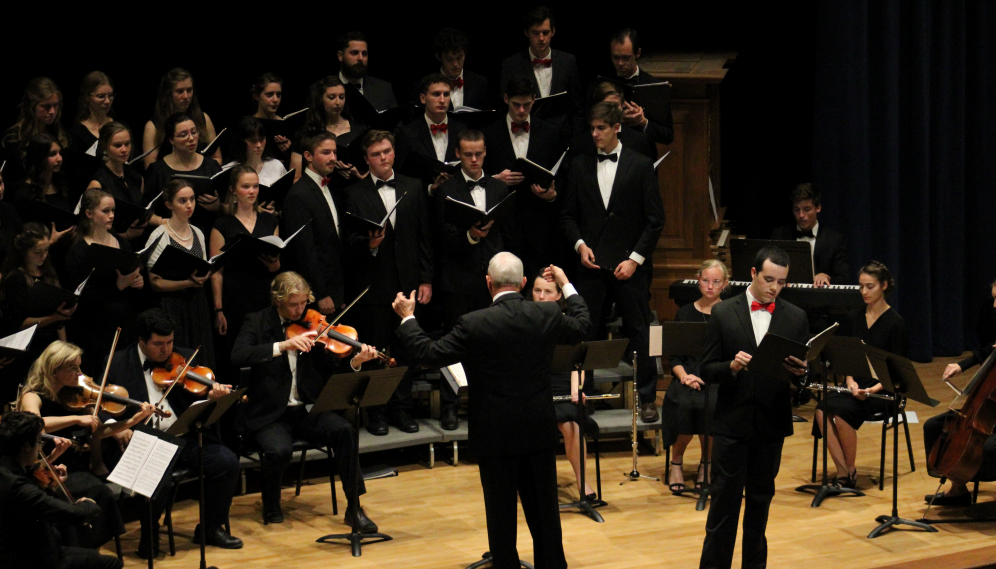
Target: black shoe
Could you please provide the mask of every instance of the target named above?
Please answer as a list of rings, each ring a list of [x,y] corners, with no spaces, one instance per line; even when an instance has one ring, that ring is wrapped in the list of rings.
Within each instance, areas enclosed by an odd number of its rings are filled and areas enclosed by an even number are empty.
[[[240,549],[244,546],[242,540],[229,534],[221,525],[207,530],[206,540],[205,544],[225,549]],[[194,544],[200,544],[201,526],[199,523],[195,530],[194,536],[192,540]]]
[[[403,432],[408,433],[415,433],[419,432],[419,425],[411,415],[406,410],[398,410],[391,413],[391,418],[390,423]]]
[[[377,436],[386,436],[389,431],[388,423],[382,412],[368,412],[368,421],[366,429],[370,434]]]
[[[444,407],[441,411],[440,425],[443,430],[457,430],[459,422],[457,414],[457,409],[453,407]]]
[[[351,527],[358,533],[377,533],[378,527],[365,513],[361,506],[354,508],[350,506],[346,510],[344,518],[344,522]]]
[[[594,493],[587,494],[585,497],[586,501],[590,503],[593,502],[597,501],[598,497],[597,498],[597,493],[593,492]]]
[[[142,535],[137,552],[138,557],[143,559],[156,558],[160,555],[160,550],[158,536],[158,532],[154,539],[155,546],[150,557],[148,535]]]
[[[276,524],[284,522],[284,517],[282,511],[278,508],[277,510],[269,512],[265,512],[264,515],[265,522],[268,524]]]
[[[654,402],[641,404],[641,419],[643,423],[656,423],[660,418],[658,410]]]
[[[931,495],[925,495],[925,502],[930,503],[933,498],[932,506],[938,506],[965,507],[970,506],[972,502],[972,498],[970,493],[967,493],[954,496],[948,496],[943,493],[940,493],[935,496]]]

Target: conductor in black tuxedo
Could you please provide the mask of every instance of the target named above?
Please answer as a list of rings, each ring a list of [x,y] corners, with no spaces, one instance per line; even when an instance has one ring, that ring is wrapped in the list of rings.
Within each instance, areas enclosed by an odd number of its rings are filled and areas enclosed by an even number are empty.
[[[421,80],[419,100],[424,107],[424,115],[401,128],[398,132],[396,154],[397,165],[404,171],[406,157],[413,152],[443,162],[450,160],[457,145],[456,136],[467,127],[457,121],[451,121],[447,113],[450,107],[452,84],[451,80],[440,72],[426,76]],[[433,196],[439,186],[450,178],[449,174],[441,173],[433,180],[428,188],[429,195]]]
[[[844,237],[838,232],[819,223],[818,216],[821,210],[821,192],[810,183],[804,183],[797,186],[791,193],[792,209],[795,224],[778,227],[772,232],[771,240],[797,240],[810,242],[812,252],[814,273],[814,286],[821,287],[831,284],[848,284],[851,280]]]
[[[251,368],[246,403],[240,409],[238,425],[256,444],[261,456],[263,516],[268,523],[282,523],[284,518],[280,505],[281,480],[291,459],[293,440],[300,439],[332,449],[346,495],[350,501],[345,512],[345,523],[361,533],[377,532],[377,527],[353,499],[366,491],[356,458],[354,430],[348,421],[334,412],[309,413],[305,405],[314,404],[329,377],[345,369],[345,364],[314,343],[313,338],[303,335],[287,338],[287,326],[301,320],[309,303],[315,302],[309,284],[296,272],[283,272],[271,284],[272,306],[248,315],[233,348],[232,359],[234,365]],[[356,372],[364,362],[375,359],[375,350],[364,344],[362,350],[349,359],[349,366]]]
[[[418,180],[394,173],[394,138],[389,132],[373,130],[365,134],[360,142],[370,173],[365,179],[347,188],[348,200],[347,212],[362,218],[379,222],[393,209],[383,231],[362,233],[348,232],[347,241],[352,261],[347,281],[352,296],[370,288],[353,309],[356,329],[363,340],[380,349],[391,348],[392,355],[403,365],[408,365],[406,355],[394,333],[400,323],[391,306],[398,290],[418,290],[418,302],[424,306],[432,300],[433,258],[431,232],[426,198]],[[387,407],[387,418],[383,409],[369,407],[367,430],[375,435],[387,435],[388,420],[403,432],[418,432],[419,426],[409,413],[414,405],[411,393],[414,370],[410,369],[393,395]]]
[[[317,299],[317,309],[328,316],[344,305],[345,297],[342,263],[342,253],[343,245],[340,226],[345,210],[345,195],[333,189],[332,178],[335,174],[337,147],[335,135],[322,131],[306,135],[301,142],[302,155],[305,166],[304,174],[288,191],[282,212],[281,234],[290,236],[304,225],[303,231],[287,246],[286,264],[288,269],[298,272],[311,284],[313,293]]]
[[[624,335],[631,339],[627,353],[637,351],[638,371],[637,383],[643,422],[655,422],[660,418],[656,405],[656,364],[649,354],[649,329],[652,318],[649,306],[649,288],[652,275],[653,253],[664,224],[664,212],[656,175],[651,160],[629,148],[618,139],[617,133],[623,114],[618,105],[602,101],[593,106],[589,115],[590,133],[597,151],[579,155],[571,163],[561,227],[569,243],[578,254],[577,287],[589,307],[596,328],[602,324],[602,308],[608,299],[614,299],[622,318]]]
[[[552,123],[530,116],[535,97],[530,78],[522,76],[511,79],[505,86],[504,99],[508,111],[503,118],[486,128],[484,133],[488,143],[488,157],[485,163],[485,172],[517,191],[515,207],[516,222],[513,252],[522,259],[527,275],[535,274],[543,267],[553,264],[561,265],[565,260],[565,246],[558,222],[563,201],[559,199],[556,180],[547,189],[533,183],[529,188],[522,187],[524,174],[515,170],[516,159],[524,158],[551,171],[561,158],[563,151],[559,130]]]
[[[626,84],[636,85],[659,83],[663,81],[642,70],[639,66],[639,60],[642,54],[639,33],[633,28],[623,28],[616,32],[610,40],[610,54],[615,73],[615,79]],[[671,143],[674,137],[673,126],[673,118],[669,110],[666,122],[660,123],[649,120],[644,114],[643,109],[637,104],[630,102],[624,102],[624,124],[644,132],[653,142],[666,145]]]
[[[758,252],[751,271],[752,281],[746,291],[715,306],[706,331],[701,369],[702,378],[706,383],[719,385],[712,427],[714,438],[712,495],[700,568],[729,568],[732,563],[741,503],[745,503],[742,548],[742,568],[762,568],[766,566],[767,550],[765,531],[770,503],[775,491],[774,481],[779,469],[784,438],[793,434],[790,383],[745,369],[766,333],[771,333],[802,343],[809,338],[805,311],[778,297],[787,282],[789,258],[781,248],[767,247]],[[806,363],[790,356],[783,365],[796,376],[804,376],[808,371]]]
[[[340,62],[340,69],[339,78],[344,84],[349,83],[355,88],[379,111],[395,108],[398,104],[394,94],[392,85],[387,81],[373,77],[368,75],[368,45],[365,35],[358,31],[349,31],[339,38],[337,55]]]
[[[526,301],[519,292],[526,284],[521,261],[510,253],[500,253],[490,260],[486,282],[493,301],[490,307],[463,315],[449,333],[435,342],[424,332],[414,318],[414,292],[408,297],[399,293],[393,307],[403,321],[397,332],[420,365],[437,367],[461,362],[467,374],[469,401],[469,439],[478,461],[485,502],[489,543],[495,569],[520,568],[516,544],[516,498],[518,493],[533,540],[536,569],[566,568],[557,495],[555,450],[557,435],[550,380],[551,361],[556,344],[576,344],[588,334],[591,324],[586,306],[560,268],[550,267],[545,276],[556,280],[564,292],[567,313],[561,312],[557,303],[538,303]]]
[[[174,328],[172,323],[160,309],[151,309],[139,314],[135,325],[139,340],[114,354],[109,370],[108,382],[125,388],[132,399],[157,405],[162,400],[162,408],[171,412],[171,417],[153,417],[151,426],[166,431],[198,398],[178,386],[163,400],[164,389],[152,381],[152,370],[158,367],[165,367],[174,351],[188,359],[194,351],[173,345]],[[237,549],[243,547],[243,542],[226,531],[229,512],[239,473],[239,461],[235,454],[208,431],[204,436],[203,453],[205,480],[204,522],[206,526],[206,544],[228,549]],[[159,534],[158,520],[165,508],[169,492],[163,492],[158,500],[152,503],[154,523],[150,528],[148,515],[141,515],[141,536],[138,551],[140,558],[158,554]],[[180,450],[175,468],[199,469],[198,446],[195,434],[188,432],[186,445]],[[207,398],[213,400],[229,395],[231,386],[217,382],[208,393]],[[119,440],[128,441],[131,437],[131,430],[120,433]],[[200,543],[201,525],[194,532],[194,543]],[[155,550],[149,552],[150,531]],[[105,450],[114,451],[117,445],[104,445]],[[112,468],[116,460],[110,460],[108,466]]]
[[[434,56],[441,66],[440,72],[450,79],[452,88],[450,101],[452,110],[458,110],[465,107],[481,110],[488,110],[492,108],[494,96],[487,78],[464,68],[469,45],[467,34],[462,31],[451,28],[444,28],[435,37],[433,43]],[[417,85],[414,99],[418,99],[419,89]]]
[[[496,254],[506,249],[512,240],[510,217],[497,226],[494,220],[482,226],[458,227],[445,220],[446,197],[483,210],[490,210],[508,196],[508,187],[496,178],[485,176],[482,168],[487,154],[485,136],[479,131],[470,129],[460,133],[455,154],[461,162],[461,175],[453,177],[441,186],[436,204],[436,220],[441,246],[438,250],[435,264],[437,276],[437,296],[442,308],[444,331],[450,331],[460,317],[470,312],[487,307],[492,302],[485,281],[489,261]],[[459,399],[451,390],[443,388],[441,392],[441,426],[448,431],[458,427],[457,411]]]
[[[566,92],[570,98],[573,108],[572,116],[551,118],[558,128],[562,129],[568,139],[576,131],[582,128],[581,119],[584,107],[584,93],[575,56],[559,50],[552,49],[551,44],[556,31],[554,15],[552,10],[543,6],[538,6],[528,10],[523,19],[523,32],[529,43],[529,47],[506,58],[501,65],[500,89],[503,93],[509,81],[516,77],[524,76],[531,78],[536,97],[545,97]]]

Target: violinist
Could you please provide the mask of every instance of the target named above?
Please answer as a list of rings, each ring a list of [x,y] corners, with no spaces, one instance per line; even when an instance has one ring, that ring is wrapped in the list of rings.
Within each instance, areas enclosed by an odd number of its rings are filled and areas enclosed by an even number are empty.
[[[193,352],[184,348],[174,347],[174,331],[172,323],[161,310],[151,309],[138,315],[136,326],[139,341],[114,354],[107,382],[124,387],[133,399],[158,405],[172,414],[168,417],[156,417],[151,425],[164,431],[196,400],[195,396],[178,385],[163,399],[167,387],[153,382],[153,370],[168,365],[175,351],[187,359]],[[235,454],[209,433],[204,435],[203,462],[205,492],[204,517],[206,528],[206,544],[227,549],[240,549],[244,543],[224,530],[238,478],[239,461]],[[154,523],[150,528],[148,516],[141,516],[141,538],[138,551],[139,556],[146,559],[158,554],[158,519],[165,507],[168,493],[162,493],[161,498],[152,503]],[[191,439],[178,454],[176,467],[198,469],[198,444]],[[215,382],[207,395],[208,400],[218,399],[230,393],[230,386]],[[119,440],[126,445],[132,434],[129,429],[121,433]],[[194,543],[200,543],[201,526],[194,531]],[[155,550],[149,551],[149,537],[155,544]],[[186,435],[192,439],[195,434]]]
[[[53,496],[42,489],[29,477],[26,469],[36,461],[41,447],[44,424],[42,419],[31,413],[15,411],[5,414],[0,422],[0,511],[4,512],[0,519],[0,569],[20,569],[28,567],[118,569],[124,565],[115,557],[103,555],[92,549],[64,546],[54,523],[81,525],[90,520],[100,519],[101,509],[91,498],[80,498],[71,502],[63,496]],[[55,466],[55,472],[64,477],[65,470]]]
[[[69,526],[62,531],[64,537],[73,539],[75,545],[98,548],[116,535],[122,535],[125,529],[113,495],[101,479],[109,473],[100,458],[101,439],[112,436],[132,427],[147,418],[152,412],[152,405],[146,404],[128,418],[105,424],[89,408],[78,410],[70,409],[60,402],[60,390],[78,385],[83,350],[72,344],[56,340],[46,348],[32,366],[23,391],[20,409],[42,417],[46,433],[69,438],[79,429],[89,436],[90,455],[76,451],[65,452],[60,458],[61,464],[67,469],[68,477],[64,484],[73,496],[92,498],[103,510],[103,514],[91,523],[91,529],[85,529],[78,524]]]
[[[972,355],[957,363],[948,364],[943,374],[943,379],[948,379],[986,361],[992,353],[994,342],[991,330],[980,324],[979,331],[979,349],[973,350]],[[951,485],[949,489],[936,495],[929,494],[925,496],[925,501],[935,506],[946,506],[961,507],[968,506],[973,502],[966,482],[951,480]],[[931,471],[929,457],[934,446],[941,437],[948,417],[954,414],[953,410],[926,420],[923,426],[924,445],[928,458],[928,472],[933,476],[937,475]],[[996,434],[992,434],[985,442],[982,449],[982,463],[976,476],[979,481],[989,481],[996,480]],[[996,280],[990,286],[994,305],[983,317],[991,322],[994,308],[996,310]]]
[[[366,491],[356,458],[354,429],[343,417],[330,411],[316,414],[308,412],[305,405],[315,401],[328,377],[345,367],[344,363],[331,356],[309,336],[301,335],[288,338],[285,329],[305,316],[307,305],[315,300],[309,283],[297,273],[285,272],[274,278],[271,287],[272,306],[247,316],[232,353],[233,365],[251,368],[247,403],[242,406],[237,425],[257,446],[261,455],[263,514],[267,523],[282,523],[284,518],[280,505],[280,492],[282,476],[290,461],[292,440],[299,439],[332,447],[346,496],[352,499]],[[345,512],[345,523],[361,533],[377,532],[377,525],[367,517],[360,504],[350,501]],[[349,366],[356,372],[364,362],[376,358],[375,350],[363,344],[361,349],[349,359]]]

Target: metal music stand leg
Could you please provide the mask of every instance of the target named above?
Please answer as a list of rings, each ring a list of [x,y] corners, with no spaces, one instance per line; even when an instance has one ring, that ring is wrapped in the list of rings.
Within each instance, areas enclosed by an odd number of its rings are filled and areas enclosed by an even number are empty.
[[[813,508],[819,508],[825,498],[848,495],[865,496],[863,492],[856,489],[828,484],[828,419],[829,413],[825,407],[823,414],[822,437],[823,471],[822,484],[807,484],[796,488],[795,490],[801,492],[815,491],[816,493],[811,504]],[[830,374],[831,364],[827,359],[823,363],[824,367],[822,377],[821,388],[822,400],[826,408],[829,403],[827,395],[827,379]]]
[[[393,540],[391,536],[380,533],[358,533],[354,526],[349,534],[334,534],[323,536],[315,541],[319,543],[334,543],[334,540],[347,540],[350,544],[353,557],[360,557],[362,553],[362,545]],[[355,412],[354,421],[354,450],[357,463],[359,463],[359,431],[360,427],[359,420],[361,414],[359,404],[359,400],[354,398],[353,408]],[[358,479],[353,486],[353,491],[350,497],[353,506],[359,508]],[[363,477],[362,473],[357,467],[357,477]],[[334,479],[330,479],[330,484],[334,484]]]
[[[632,426],[632,470],[628,473],[623,473],[626,478],[619,484],[622,485],[630,481],[638,481],[642,479],[646,479],[660,482],[659,478],[643,475],[638,471],[638,418],[640,405],[638,387],[638,378],[637,353],[634,349],[632,358],[633,364],[633,386],[634,406]]]
[[[898,421],[900,397],[904,394],[899,389],[895,389],[893,400],[893,429],[894,433],[893,442],[893,485],[892,512],[890,516],[883,515],[876,518],[880,525],[873,529],[867,537],[871,539],[880,536],[885,530],[898,525],[906,525],[922,529],[931,532],[939,531],[928,523],[900,518],[898,513]]]
[[[482,559],[466,567],[466,569],[477,569],[491,566],[493,559],[490,552],[485,552],[482,557]],[[525,561],[520,560],[520,567],[523,569],[535,569],[533,565]]]
[[[195,426],[197,434],[199,466],[199,508],[200,554],[200,569],[218,569],[215,567],[206,567],[206,536],[207,530],[204,520],[204,507],[205,495],[204,470],[203,425],[199,420]]]
[[[598,523],[604,523],[604,518],[594,509],[607,504],[599,497],[592,501],[588,500],[584,490],[586,483],[586,440],[585,425],[587,417],[586,407],[583,396],[579,396],[577,403],[579,411],[579,454],[581,463],[579,487],[579,500],[575,502],[563,504],[559,506],[561,510],[576,508],[593,520]],[[580,368],[576,372],[580,375],[582,372]]]
[[[152,497],[147,498],[148,505],[149,535],[148,542],[149,540],[149,557],[147,561],[147,565],[148,569],[153,569],[155,555],[158,537],[153,530],[154,525],[157,520],[155,518],[153,512]]]

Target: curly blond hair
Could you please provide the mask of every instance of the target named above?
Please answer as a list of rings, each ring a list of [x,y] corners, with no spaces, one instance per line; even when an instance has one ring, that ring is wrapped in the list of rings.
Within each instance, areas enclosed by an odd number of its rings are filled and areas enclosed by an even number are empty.
[[[306,294],[310,304],[316,301],[308,282],[298,273],[291,271],[287,271],[274,278],[271,284],[271,297],[274,303],[281,303],[287,301],[292,295],[301,294]]]

